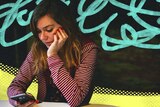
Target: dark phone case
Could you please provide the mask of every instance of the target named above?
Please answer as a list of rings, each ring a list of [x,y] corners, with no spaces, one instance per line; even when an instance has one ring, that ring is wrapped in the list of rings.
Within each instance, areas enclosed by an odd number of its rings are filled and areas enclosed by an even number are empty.
[[[19,104],[23,104],[29,101],[32,101],[33,100],[34,102],[35,98],[34,97],[26,94],[27,93],[21,93],[23,94],[14,95],[16,96],[11,96],[10,98],[19,102],[21,103]]]

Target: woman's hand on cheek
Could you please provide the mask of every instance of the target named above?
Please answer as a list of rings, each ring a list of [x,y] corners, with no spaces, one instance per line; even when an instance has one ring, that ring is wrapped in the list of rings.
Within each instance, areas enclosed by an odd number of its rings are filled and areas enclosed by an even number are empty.
[[[54,40],[52,44],[50,46],[47,51],[47,55],[48,57],[53,56],[58,54],[58,52],[62,47],[65,43],[68,37],[68,36],[65,32],[65,31],[60,28],[59,28],[56,33],[56,34],[52,36],[54,36]]]

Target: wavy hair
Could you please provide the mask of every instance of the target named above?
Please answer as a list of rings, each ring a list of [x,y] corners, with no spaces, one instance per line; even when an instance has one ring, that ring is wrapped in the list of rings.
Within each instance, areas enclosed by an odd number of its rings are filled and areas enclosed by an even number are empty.
[[[30,26],[32,32],[35,38],[35,40],[32,45],[31,49],[33,57],[33,63],[34,61],[33,68],[36,74],[37,73],[41,71],[44,71],[48,69],[47,58],[47,48],[41,41],[38,37],[37,28],[37,23],[40,18],[46,15],[48,15],[52,18],[59,24],[61,25],[68,35],[69,36],[64,45],[61,49],[59,53],[59,55],[64,62],[64,65],[68,71],[73,67],[77,67],[79,65],[81,57],[81,45],[79,35],[80,37],[81,33],[76,23],[76,21],[72,16],[70,10],[71,9],[59,0],[44,0],[40,2],[40,3],[35,9],[32,16]]]

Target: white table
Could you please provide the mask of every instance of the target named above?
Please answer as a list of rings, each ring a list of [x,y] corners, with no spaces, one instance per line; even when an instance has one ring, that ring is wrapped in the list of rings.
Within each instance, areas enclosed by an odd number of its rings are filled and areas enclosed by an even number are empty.
[[[9,104],[8,100],[0,100],[0,106],[3,107],[13,107],[13,106]]]
[[[49,102],[44,102],[37,104],[32,107],[70,107],[67,103],[63,103]],[[9,102],[8,100],[0,100],[0,107],[13,107]]]
[[[51,102],[44,102],[31,106],[34,107],[70,107],[67,103],[63,103]],[[0,107],[13,107],[9,102],[8,100],[0,100]],[[82,107],[118,107],[116,106],[108,105],[94,104],[90,104]]]

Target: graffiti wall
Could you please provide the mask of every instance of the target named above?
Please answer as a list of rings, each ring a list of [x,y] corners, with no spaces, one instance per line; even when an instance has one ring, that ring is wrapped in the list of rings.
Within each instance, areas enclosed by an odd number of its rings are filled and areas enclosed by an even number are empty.
[[[135,91],[144,92],[154,92],[159,93],[160,87],[160,77],[159,79],[160,71],[160,36],[160,0],[62,0],[66,5],[71,7],[73,14],[77,21],[77,23],[82,32],[90,35],[91,38],[99,45],[100,51],[98,55],[96,71],[96,76],[95,80],[97,86],[105,87],[110,88],[117,90]],[[29,28],[29,24],[34,7],[42,0],[8,0],[6,1],[0,1],[0,61],[2,72],[7,72],[14,76],[16,71],[11,72],[6,69],[5,65],[12,67],[19,68],[28,52],[32,43],[32,34]]]

